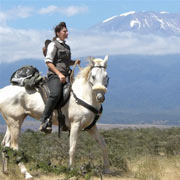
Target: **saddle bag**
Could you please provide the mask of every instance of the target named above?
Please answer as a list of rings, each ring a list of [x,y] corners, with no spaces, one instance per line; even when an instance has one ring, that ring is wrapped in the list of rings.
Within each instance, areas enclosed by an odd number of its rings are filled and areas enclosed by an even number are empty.
[[[39,71],[38,69],[34,67],[29,65],[30,66],[24,66],[16,70],[12,75],[10,79],[10,83],[12,83],[14,85],[24,86],[27,89],[31,89],[35,88],[36,85],[40,83],[43,79],[40,75]]]

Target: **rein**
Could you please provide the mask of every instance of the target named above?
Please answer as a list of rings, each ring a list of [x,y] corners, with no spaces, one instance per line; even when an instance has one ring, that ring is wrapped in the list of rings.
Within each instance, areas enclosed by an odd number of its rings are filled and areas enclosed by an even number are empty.
[[[96,123],[102,113],[103,109],[103,108],[102,104],[100,110],[98,110],[92,106],[88,104],[82,100],[78,98],[72,89],[71,90],[71,91],[73,95],[74,99],[75,97],[75,102],[80,105],[86,108],[95,114],[94,120],[92,122],[88,127],[84,128],[84,130],[88,130],[92,128]]]
[[[88,127],[84,128],[84,132],[86,130],[90,130],[96,123],[102,113],[103,109],[103,108],[102,104],[100,110],[98,110],[84,101],[78,98],[72,89],[71,87],[71,92],[72,92],[74,99],[75,97],[75,102],[80,105],[86,108],[95,114],[94,120],[92,122]],[[76,61],[73,67],[70,77],[70,81],[71,85],[72,85],[74,78],[74,72],[77,65],[79,66],[79,69],[81,69],[80,65],[76,63],[78,62]],[[90,69],[97,68],[107,68],[104,66],[94,66]]]
[[[72,71],[70,77],[70,83],[72,84],[74,80],[74,72],[77,65],[78,65],[79,69],[81,69],[80,65],[79,65],[77,60],[76,60],[72,69]]]

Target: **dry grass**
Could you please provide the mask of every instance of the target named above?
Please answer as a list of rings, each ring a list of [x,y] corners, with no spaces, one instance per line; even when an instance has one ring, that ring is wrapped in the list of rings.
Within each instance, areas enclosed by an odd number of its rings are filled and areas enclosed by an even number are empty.
[[[129,171],[127,173],[119,175],[116,175],[116,172],[113,173],[113,175],[103,175],[102,180],[180,180],[180,156],[175,156],[167,157],[162,155],[162,156],[150,156],[140,157],[128,162]],[[65,176],[64,174],[60,175],[56,175],[51,173],[45,174],[39,171],[31,171],[32,175],[34,176],[34,180],[65,180]],[[22,180],[24,179],[22,175],[21,175],[17,166],[12,166],[12,164],[9,168],[9,175],[3,175],[0,171],[0,180]],[[92,180],[99,180],[102,178],[93,177]],[[76,178],[75,177],[68,179],[71,180],[76,180]]]
[[[107,144],[111,167],[112,175],[101,175],[102,165],[101,156],[101,152],[94,140],[84,131],[79,137],[79,141],[76,156],[76,165],[75,171],[68,171],[67,167],[68,155],[68,134],[64,133],[60,140],[57,136],[57,132],[47,136],[42,136],[41,133],[28,130],[22,134],[20,141],[21,143],[21,152],[24,152],[27,159],[26,167],[34,177],[34,180],[82,180],[84,177],[87,180],[180,180],[180,155],[179,151],[180,147],[180,128],[162,129],[150,128],[145,129],[127,129],[121,130],[117,129],[102,131],[101,132]],[[16,157],[9,149],[8,154],[10,163],[9,164],[9,175],[3,175],[0,171],[0,180],[23,180],[24,178],[20,172],[18,166],[13,164],[16,162]],[[0,142],[4,136],[0,134]],[[68,176],[72,178],[67,178]]]
[[[140,157],[139,160],[135,160],[135,161],[130,163],[129,166],[134,177],[139,180],[180,180],[180,157],[178,156],[167,157],[163,156],[148,156],[144,157]]]

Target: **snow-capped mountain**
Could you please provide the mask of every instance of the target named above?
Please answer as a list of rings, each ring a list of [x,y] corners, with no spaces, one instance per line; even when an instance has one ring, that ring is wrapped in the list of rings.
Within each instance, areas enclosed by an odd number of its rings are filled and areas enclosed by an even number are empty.
[[[155,12],[138,12],[132,11],[130,12],[111,17],[98,24],[91,28],[94,30],[103,31],[110,31],[121,32],[128,31],[138,33],[146,34],[148,33],[162,35],[171,35],[180,36],[180,13],[176,13],[160,12],[159,13]]]

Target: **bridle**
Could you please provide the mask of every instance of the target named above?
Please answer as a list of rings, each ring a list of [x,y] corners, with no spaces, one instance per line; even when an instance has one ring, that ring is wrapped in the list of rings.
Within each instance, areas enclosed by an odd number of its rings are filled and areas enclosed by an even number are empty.
[[[101,68],[106,69],[106,66],[93,66],[92,65],[91,70],[94,68]],[[109,83],[109,76],[107,76],[107,80],[105,81],[107,81],[105,86],[103,87],[107,88]],[[89,80],[89,82],[91,86],[92,88],[93,86],[93,85]]]
[[[91,69],[96,68],[102,68],[106,69],[106,67],[104,66],[95,66],[91,67]]]
[[[78,98],[77,96],[74,92],[72,88],[71,87],[71,91],[76,103],[79,105],[83,106],[84,107],[94,113],[95,115],[94,119],[90,125],[83,129],[85,130],[89,130],[95,125],[102,113],[103,109],[102,103],[100,109],[98,110],[94,107],[91,105],[90,105],[84,101]],[[104,68],[104,69],[107,67],[103,66],[93,66],[92,65],[91,70],[94,68]],[[74,67],[72,71],[73,75],[74,73],[74,71],[75,67]],[[74,65],[76,66],[77,64]],[[109,81],[109,78],[108,79]]]

